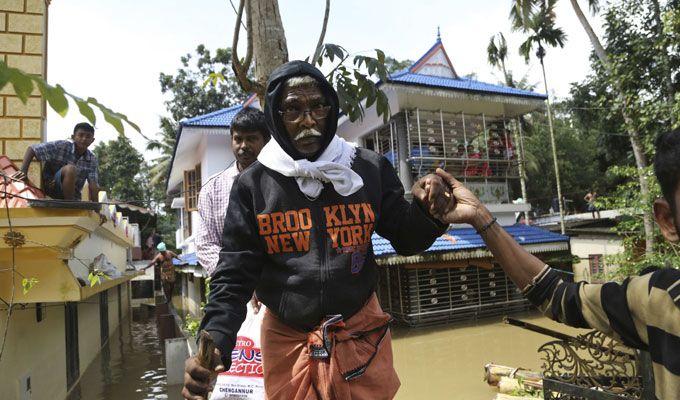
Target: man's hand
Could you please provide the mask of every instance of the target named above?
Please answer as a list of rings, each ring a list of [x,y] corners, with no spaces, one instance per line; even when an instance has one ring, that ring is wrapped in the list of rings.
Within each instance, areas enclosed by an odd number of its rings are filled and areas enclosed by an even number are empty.
[[[440,176],[433,174],[428,174],[417,181],[412,188],[412,193],[414,197],[432,216],[437,217],[446,213],[450,204],[450,200],[451,196],[447,187],[444,181]]]
[[[254,293],[250,301],[250,303],[253,309],[254,314],[258,314],[260,311],[262,304],[258,299],[256,295]]]
[[[207,400],[208,393],[211,389],[210,384],[217,374],[226,371],[221,359],[221,354],[218,349],[214,349],[212,360],[213,369],[211,370],[202,366],[196,356],[188,358],[185,363],[184,386],[182,390],[182,395],[184,399],[191,400]]]
[[[488,212],[476,196],[460,182],[450,174],[443,170],[438,168],[436,171],[437,176],[443,179],[451,190],[452,196],[447,207],[445,207],[445,211],[436,216],[445,223],[467,223],[478,229],[485,223],[488,218]]]
[[[20,170],[9,176],[11,177],[11,178],[16,180],[25,181],[29,178],[28,177],[26,173]]]

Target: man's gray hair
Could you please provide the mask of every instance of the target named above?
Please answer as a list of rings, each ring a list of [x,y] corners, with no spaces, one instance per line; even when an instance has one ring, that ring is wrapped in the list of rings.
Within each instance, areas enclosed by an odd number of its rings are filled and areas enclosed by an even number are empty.
[[[284,87],[288,89],[292,88],[303,87],[319,87],[319,82],[312,77],[307,75],[297,76],[292,77],[285,81],[285,85]]]

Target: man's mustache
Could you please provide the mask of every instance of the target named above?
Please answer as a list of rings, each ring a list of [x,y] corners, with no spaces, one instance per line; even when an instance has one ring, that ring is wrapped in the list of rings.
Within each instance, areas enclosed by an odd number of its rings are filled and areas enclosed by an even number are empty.
[[[315,129],[309,128],[311,129],[306,129],[297,134],[294,138],[294,142],[308,137],[323,137],[322,133]]]

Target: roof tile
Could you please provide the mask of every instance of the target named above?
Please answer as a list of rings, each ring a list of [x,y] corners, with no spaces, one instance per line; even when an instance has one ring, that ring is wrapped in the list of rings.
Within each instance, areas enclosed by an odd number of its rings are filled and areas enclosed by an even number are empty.
[[[185,127],[229,127],[233,118],[233,117],[244,107],[240,104],[226,108],[206,114],[187,119],[181,122],[181,125]]]
[[[8,206],[11,208],[19,208],[28,207],[28,199],[45,199],[44,193],[29,181],[27,182],[17,181],[8,177],[19,170],[13,162],[6,156],[0,154],[0,171],[9,178],[3,180],[4,176],[0,176],[0,209]]]
[[[430,248],[423,253],[442,252],[450,252],[454,251],[486,248],[485,243],[479,234],[472,228],[466,228],[462,229],[453,229],[436,239]],[[503,228],[520,244],[524,245],[544,243],[569,242],[569,237],[531,226],[517,224]],[[388,240],[376,234],[371,237],[375,256],[387,256],[396,254],[396,252]]]

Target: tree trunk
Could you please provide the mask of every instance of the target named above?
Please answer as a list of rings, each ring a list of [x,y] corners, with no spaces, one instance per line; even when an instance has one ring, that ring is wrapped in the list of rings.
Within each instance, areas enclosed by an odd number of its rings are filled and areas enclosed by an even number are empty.
[[[548,88],[544,64],[542,56],[540,60],[543,74],[545,90],[548,97],[546,100],[548,116],[549,128],[554,165],[558,199],[560,219],[560,229],[562,234],[565,235],[564,209],[563,202],[559,169],[556,149],[556,145],[551,104],[548,93]]]
[[[288,62],[288,52],[285,34],[278,6],[278,0],[249,0],[249,5],[248,9],[250,23],[247,29],[252,29],[254,65],[255,80],[264,87],[271,72],[277,67],[284,63]],[[264,98],[260,97],[260,102],[264,105]]]
[[[523,143],[523,135],[521,123],[521,119],[517,118],[516,122],[518,127],[514,131],[516,152],[517,154],[519,174],[520,174],[520,183],[523,202],[526,204],[528,203],[527,191],[526,186],[526,172],[524,164],[525,161]],[[529,211],[525,212],[525,225],[530,225]]]
[[[618,92],[617,96],[621,102],[622,106],[621,110],[630,140],[636,163],[641,194],[643,199],[643,204],[649,204],[650,194],[645,171],[648,164],[640,140],[638,133],[635,128],[633,121],[628,112],[628,105],[625,101],[622,90],[618,82],[616,85]],[[582,10],[577,0],[569,0],[580,22],[587,34],[598,58],[609,75],[611,76],[611,65],[605,50],[600,41]],[[645,235],[645,250],[647,254],[651,254],[653,250],[654,240],[654,230],[651,210],[645,209],[643,212],[643,220]]]
[[[664,26],[661,17],[661,8],[658,0],[652,0],[653,13],[653,17],[655,24],[657,39],[658,40],[660,49],[659,54],[659,63],[663,71],[665,87],[666,97],[669,110],[671,110],[675,100],[675,89],[673,83],[671,65],[667,48],[668,48],[663,31]],[[670,112],[671,125],[675,126],[677,119],[674,112]]]

